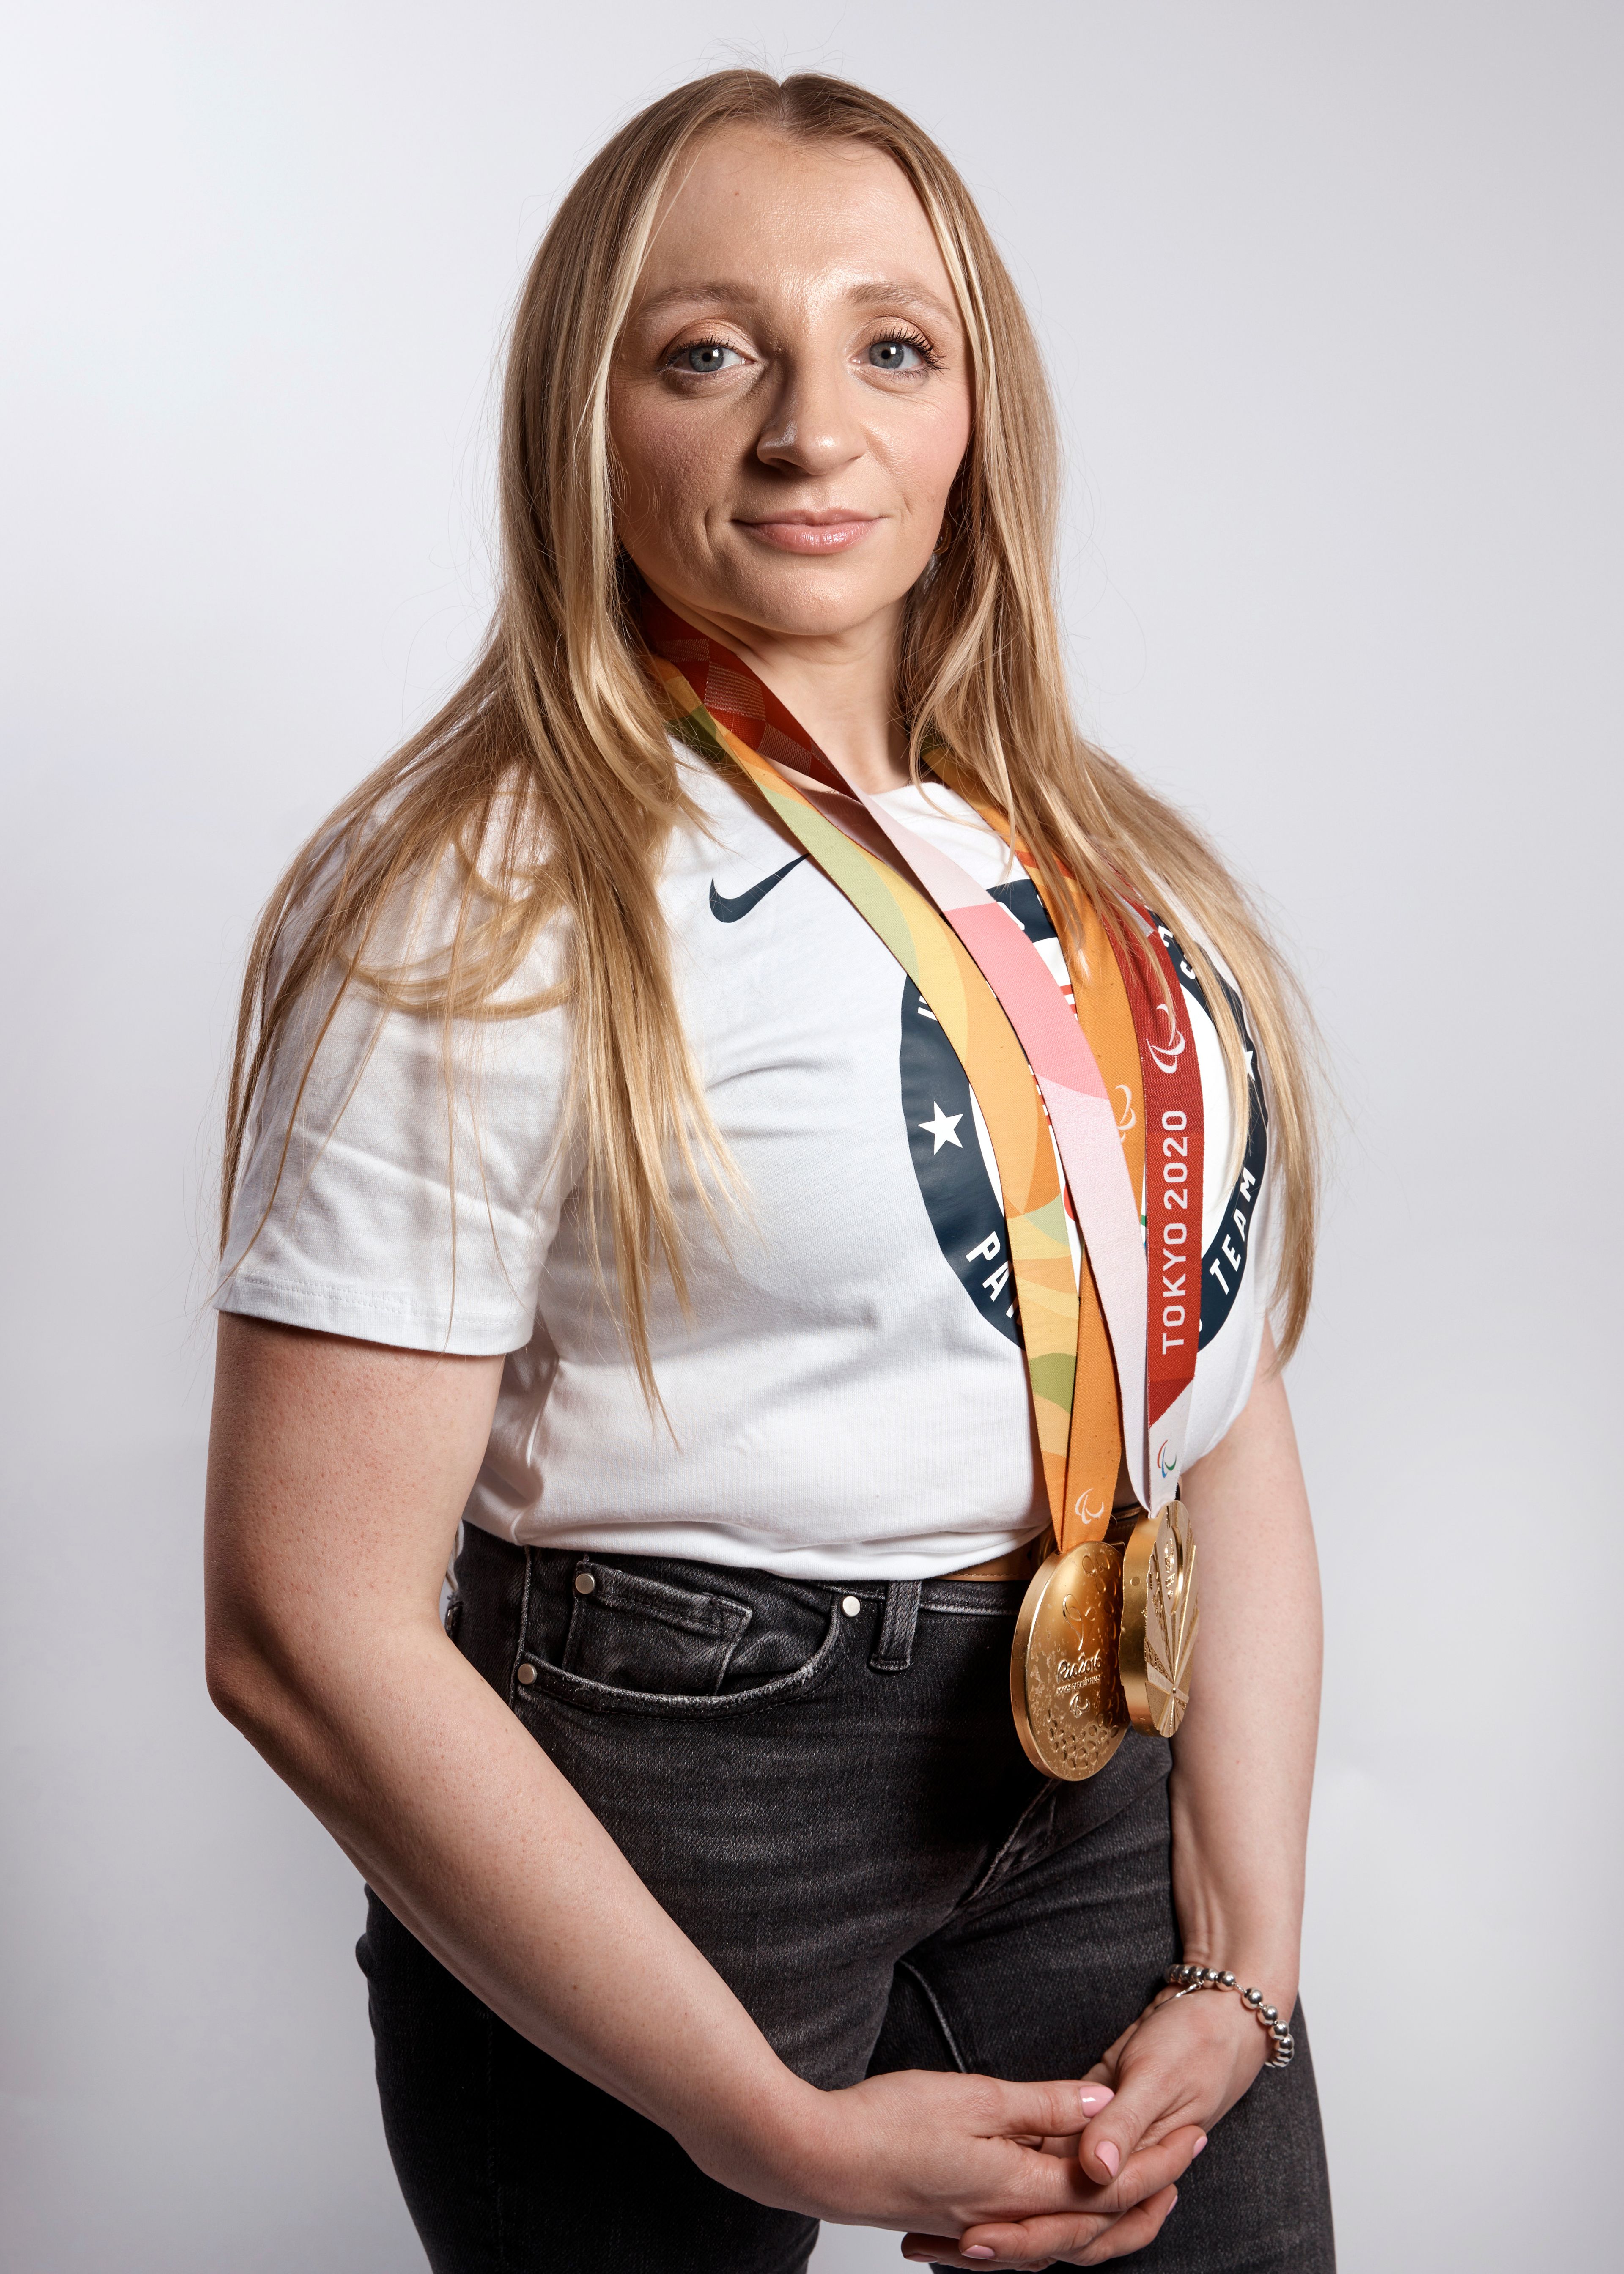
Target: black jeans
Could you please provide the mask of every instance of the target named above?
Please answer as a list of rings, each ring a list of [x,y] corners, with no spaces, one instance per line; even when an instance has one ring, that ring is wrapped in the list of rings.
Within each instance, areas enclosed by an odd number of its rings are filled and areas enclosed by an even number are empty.
[[[1019,1585],[942,1581],[829,1586],[703,1564],[515,1547],[469,1530],[448,1622],[462,1648],[593,1809],[658,1899],[726,1979],[790,2067],[823,2089],[900,2067],[958,2068],[1023,2080],[1081,2075],[1144,2006],[1180,1948],[1170,1890],[1166,1744],[1132,1733],[1108,1769],[1081,1785],[1048,1782],[1026,1762],[1011,1727],[1006,1673]],[[358,1956],[367,1976],[387,2140],[433,2274],[801,2274],[816,2237],[812,2219],[756,2204],[705,2177],[669,2135],[523,2040],[447,1972],[374,1897]],[[1150,2274],[1320,2274],[1334,2266],[1326,2165],[1311,2060],[1299,2011],[1295,2065],[1262,2074],[1181,2181],[1179,2202],[1157,2240],[1133,2262]]]

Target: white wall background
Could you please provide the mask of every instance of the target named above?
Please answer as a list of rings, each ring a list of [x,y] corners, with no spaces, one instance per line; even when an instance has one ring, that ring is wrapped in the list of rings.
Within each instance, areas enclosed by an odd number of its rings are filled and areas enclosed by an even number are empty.
[[[1605,0],[868,2],[625,0],[616,8],[414,0],[59,0],[12,13],[4,47],[4,1457],[7,1475],[3,2047],[5,2263],[27,2274],[395,2274],[422,2264],[388,2172],[372,2096],[351,1870],[204,1699],[197,1557],[209,1341],[197,1321],[222,1055],[252,915],[296,840],[452,677],[483,621],[489,380],[506,308],[553,200],[610,126],[654,93],[743,47],[866,79],[913,109],[965,166],[1030,294],[1051,350],[1075,456],[1067,586],[1082,703],[1113,747],[1196,809],[1273,898],[1323,1012],[1350,1110],[1315,1325],[1291,1380],[1322,1535],[1331,1641],[1304,1977],[1350,2274],[1614,2264],[1619,1511],[1608,1412],[1618,1413],[1618,1011],[1609,973],[1620,818],[1621,12]],[[820,2246],[819,2274],[895,2264],[894,2239],[838,2233]]]

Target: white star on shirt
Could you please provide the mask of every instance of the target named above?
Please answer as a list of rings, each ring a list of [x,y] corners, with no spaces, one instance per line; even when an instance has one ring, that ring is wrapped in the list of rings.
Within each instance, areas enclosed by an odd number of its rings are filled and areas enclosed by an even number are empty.
[[[961,1141],[956,1133],[959,1124],[963,1118],[962,1113],[951,1116],[945,1115],[939,1103],[933,1099],[933,1118],[919,1125],[920,1129],[933,1137],[933,1159],[946,1142],[962,1149]]]

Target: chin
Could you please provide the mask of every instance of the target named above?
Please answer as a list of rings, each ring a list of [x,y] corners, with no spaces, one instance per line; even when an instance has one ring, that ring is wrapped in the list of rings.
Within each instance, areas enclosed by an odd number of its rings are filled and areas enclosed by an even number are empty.
[[[922,570],[876,576],[869,564],[862,564],[862,574],[853,574],[857,561],[830,560],[814,563],[798,561],[778,572],[742,576],[724,600],[719,594],[710,606],[784,637],[836,637],[853,632],[899,605]]]

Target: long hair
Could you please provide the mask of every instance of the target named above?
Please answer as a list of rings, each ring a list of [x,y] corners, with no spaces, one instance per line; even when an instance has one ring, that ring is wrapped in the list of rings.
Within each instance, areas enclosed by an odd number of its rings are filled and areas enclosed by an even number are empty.
[[[657,884],[663,847],[674,825],[696,820],[642,653],[617,552],[606,405],[611,366],[664,195],[703,137],[742,122],[809,143],[862,144],[889,154],[913,185],[934,231],[960,306],[974,378],[973,438],[949,501],[943,550],[908,599],[897,692],[914,769],[941,747],[966,792],[1005,812],[1057,911],[1074,884],[1111,923],[1121,888],[1173,920],[1203,982],[1222,1043],[1238,1132],[1249,1109],[1244,1047],[1207,948],[1234,974],[1267,1069],[1282,1242],[1274,1303],[1283,1355],[1299,1337],[1310,1300],[1319,1180],[1306,1013],[1248,897],[1192,825],[1077,732],[1052,595],[1061,452],[1041,358],[1018,293],[964,183],[939,148],[903,113],[869,92],[830,78],[730,70],[688,83],[645,109],[610,139],[566,195],[535,256],[515,316],[500,420],[500,594],[486,643],[467,679],[429,723],[357,789],[295,859],[267,904],[248,958],[229,1090],[222,1182],[222,1242],[267,1061],[297,1025],[306,1077],[344,990],[358,983],[383,1005],[445,1020],[448,1084],[455,1020],[523,1015],[567,1000],[573,1035],[570,1121],[583,1137],[587,1207],[610,1232],[628,1351],[648,1389],[650,1276],[662,1264],[686,1300],[682,1241],[673,1176],[728,1167],[683,1028]],[[451,875],[453,918],[431,953],[405,953],[397,919]],[[565,942],[561,980],[545,998],[510,985],[549,921]],[[337,990],[312,1026],[294,1014],[335,973]]]

